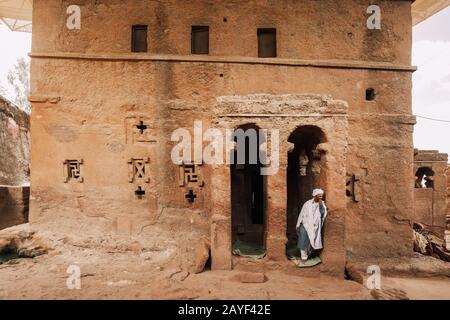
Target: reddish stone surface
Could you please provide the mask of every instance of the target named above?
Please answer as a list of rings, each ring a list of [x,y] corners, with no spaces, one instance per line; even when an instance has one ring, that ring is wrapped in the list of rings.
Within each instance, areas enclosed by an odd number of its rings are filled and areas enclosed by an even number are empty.
[[[65,3],[58,0],[34,0],[31,91],[32,113],[31,223],[49,226],[59,232],[77,232],[80,236],[91,237],[117,233],[124,237],[137,237],[143,246],[156,247],[164,252],[168,263],[177,264],[187,269],[195,267],[196,242],[203,237],[211,240],[211,261],[213,270],[234,268],[231,253],[231,231],[230,168],[224,165],[202,165],[203,185],[195,188],[197,199],[192,203],[186,201],[187,188],[179,185],[179,167],[171,162],[170,152],[174,144],[169,138],[175,129],[186,128],[191,131],[195,120],[201,120],[204,128],[233,129],[244,124],[256,124],[259,128],[280,130],[280,171],[266,180],[265,244],[268,255],[262,264],[283,268],[292,263],[285,256],[287,237],[287,177],[288,153],[294,146],[287,140],[296,129],[313,125],[325,135],[323,173],[318,181],[327,193],[327,204],[330,210],[324,237],[323,264],[315,270],[342,277],[346,261],[376,262],[384,258],[412,256],[411,231],[407,222],[413,213],[413,151],[412,132],[415,121],[411,109],[411,4],[407,1],[383,1],[383,29],[372,32],[365,27],[368,1],[280,1],[236,2],[212,1],[206,7],[203,1],[115,1],[81,4],[82,30],[68,30],[65,26]],[[256,29],[262,27],[277,27],[278,58],[257,59]],[[190,55],[190,31],[192,25],[210,25],[210,54],[205,56]],[[144,182],[145,196],[136,197],[137,183],[129,181],[129,158],[149,158],[149,182]],[[148,24],[149,53],[130,54],[130,32],[132,24]],[[62,162],[69,159],[83,159],[81,171],[84,181],[64,183]],[[355,187],[358,203],[346,195],[346,179],[353,175],[359,177]],[[145,137],[137,137],[133,128],[140,120],[149,126]],[[376,101],[365,101],[366,88],[375,88]]]
[[[417,173],[419,169],[431,170],[432,174],[432,187],[426,188],[419,188],[416,184],[414,191],[414,215],[411,220],[425,224],[433,228],[443,237],[446,227],[448,184],[447,170],[448,164],[448,155],[431,150],[415,150],[414,165],[414,173]]]

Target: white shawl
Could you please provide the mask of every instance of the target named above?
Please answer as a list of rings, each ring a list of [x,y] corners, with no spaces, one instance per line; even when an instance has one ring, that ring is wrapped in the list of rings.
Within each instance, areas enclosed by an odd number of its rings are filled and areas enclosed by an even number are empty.
[[[322,220],[318,203],[314,202],[314,199],[311,199],[304,204],[300,213],[298,219],[296,226],[297,230],[302,223],[307,232],[311,245],[313,249],[319,249],[323,248],[321,235],[323,223],[327,214],[327,209],[324,201],[323,204],[325,212]]]

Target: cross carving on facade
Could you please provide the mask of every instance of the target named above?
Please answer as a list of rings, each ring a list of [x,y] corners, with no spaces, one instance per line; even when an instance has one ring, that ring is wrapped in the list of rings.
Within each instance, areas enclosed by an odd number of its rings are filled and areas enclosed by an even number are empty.
[[[193,164],[184,164],[179,167],[179,186],[183,187],[202,187],[204,186],[204,182],[201,174],[199,165]]]
[[[145,194],[145,190],[140,186],[138,186],[137,190],[135,192],[136,196],[138,196],[138,198],[142,198]]]
[[[129,182],[132,183],[138,181],[148,183],[150,182],[149,173],[149,167],[150,159],[148,158],[143,158],[139,159],[135,158],[132,158],[128,160],[129,168]]]
[[[359,194],[357,194],[357,184],[360,180],[358,179],[356,175],[352,175],[351,177],[347,179],[346,186],[346,195],[352,199],[355,203],[359,202]]]
[[[185,196],[186,199],[191,203],[193,203],[197,197],[197,195],[192,191],[194,190],[189,190],[189,191]]]
[[[65,160],[63,164],[64,166],[64,182],[67,183],[71,180],[72,180],[76,181],[80,183],[84,182],[84,180],[81,174],[81,166],[83,163],[83,159],[78,159],[80,160]]]
[[[137,126],[136,126],[138,130],[139,130],[141,135],[143,135],[145,130],[149,127],[143,123],[145,122],[141,121],[140,122]]]

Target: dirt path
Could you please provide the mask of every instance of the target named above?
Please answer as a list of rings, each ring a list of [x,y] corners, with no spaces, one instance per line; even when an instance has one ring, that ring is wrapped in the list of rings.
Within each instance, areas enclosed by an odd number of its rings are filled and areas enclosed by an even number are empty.
[[[0,266],[0,299],[245,299],[388,299],[450,299],[450,279],[425,279],[383,278],[382,290],[375,294],[356,282],[327,277],[314,278],[293,276],[276,271],[266,272],[267,281],[263,283],[242,283],[236,278],[240,271],[208,271],[198,274],[189,274],[178,269],[163,269],[144,257],[127,253],[101,253],[81,248],[69,252],[62,252],[49,254],[30,259],[12,260]],[[68,290],[66,283],[69,276],[66,272],[69,265],[79,265],[81,273],[81,290]]]
[[[189,274],[178,269],[162,269],[141,257],[128,254],[97,254],[83,250],[79,250],[70,255],[61,254],[45,255],[32,259],[19,259],[0,265],[0,299],[333,299],[337,298],[354,299],[370,299],[370,293],[357,283],[328,277],[314,278],[301,278],[277,272],[266,272],[267,281],[263,283],[241,283],[236,277],[241,271],[208,271],[198,274]],[[79,265],[81,272],[81,290],[68,290],[66,283],[69,276],[66,272],[69,265]]]
[[[15,258],[5,262],[5,251],[0,256],[0,299],[236,299],[240,300],[257,299],[269,300],[274,299],[300,300],[305,299],[450,299],[450,281],[448,277],[440,278],[382,278],[382,290],[370,291],[358,282],[323,275],[318,277],[293,275],[280,269],[265,271],[265,282],[255,283],[243,283],[254,277],[255,273],[247,274],[241,270],[225,271],[207,271],[197,274],[191,274],[167,263],[168,255],[164,250],[152,247],[145,251],[127,241],[123,243],[103,237],[100,242],[89,239],[70,239],[64,236],[40,232],[45,241],[35,236],[25,227],[20,227],[2,234],[0,238],[0,247],[9,248],[14,243],[20,243],[27,253],[32,253],[47,246],[48,253],[32,258],[17,258],[9,252],[9,258]],[[67,272],[70,265],[79,268],[81,289],[69,289],[66,282],[77,274]]]

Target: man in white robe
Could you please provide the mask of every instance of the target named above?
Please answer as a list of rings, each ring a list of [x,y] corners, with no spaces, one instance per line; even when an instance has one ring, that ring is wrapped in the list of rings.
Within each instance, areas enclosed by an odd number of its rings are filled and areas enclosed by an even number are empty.
[[[320,189],[315,189],[313,192],[313,199],[308,200],[303,206],[297,221],[296,228],[299,237],[297,246],[300,251],[302,261],[307,261],[309,252],[311,249],[318,250],[323,248],[322,241],[322,230],[323,224],[327,215],[327,209],[323,197],[324,191]]]

